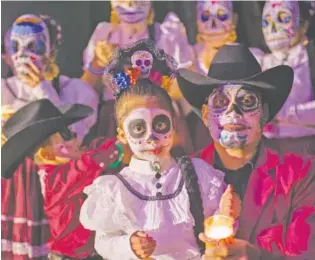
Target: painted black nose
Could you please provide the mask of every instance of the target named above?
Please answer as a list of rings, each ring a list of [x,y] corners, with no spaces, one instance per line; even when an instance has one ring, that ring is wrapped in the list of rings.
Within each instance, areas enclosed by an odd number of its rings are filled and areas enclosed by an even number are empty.
[[[148,142],[155,141],[159,140],[159,138],[158,138],[152,134],[151,134],[148,139]]]
[[[277,31],[276,26],[274,22],[273,21],[271,27],[272,25],[271,30],[272,33],[276,33]]]

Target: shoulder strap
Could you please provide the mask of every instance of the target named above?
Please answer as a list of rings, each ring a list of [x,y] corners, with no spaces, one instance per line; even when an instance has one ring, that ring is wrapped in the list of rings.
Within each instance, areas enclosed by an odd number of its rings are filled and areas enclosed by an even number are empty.
[[[311,80],[312,85],[313,89],[313,95],[315,99],[315,44],[314,40],[310,40],[307,46],[306,47],[308,55],[309,61],[309,65]]]

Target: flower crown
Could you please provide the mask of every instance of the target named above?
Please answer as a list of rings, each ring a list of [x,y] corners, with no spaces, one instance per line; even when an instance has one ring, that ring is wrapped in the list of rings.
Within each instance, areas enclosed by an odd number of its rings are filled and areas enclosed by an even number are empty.
[[[114,77],[112,77],[110,86],[114,92],[115,97],[119,97],[122,93],[122,92],[133,86],[135,86],[138,79],[141,78],[141,72],[139,69],[135,68],[127,68],[122,72],[117,73]],[[148,77],[147,77],[150,81],[156,85],[160,86],[168,92],[170,89],[174,76],[168,77],[170,76],[162,76],[160,72],[156,71],[151,71]]]

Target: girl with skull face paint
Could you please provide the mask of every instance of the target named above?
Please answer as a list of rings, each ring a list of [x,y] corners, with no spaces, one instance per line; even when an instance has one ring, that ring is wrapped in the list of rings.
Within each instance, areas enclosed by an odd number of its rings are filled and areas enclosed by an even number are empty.
[[[26,14],[16,19],[11,30],[9,48],[10,57],[12,61],[14,69],[14,76],[2,81],[2,86],[1,90],[2,98],[2,105],[9,105],[12,109],[16,110],[28,103],[37,99],[48,98],[56,105],[76,103],[81,103],[93,108],[95,112],[92,116],[81,122],[73,126],[72,130],[77,133],[79,141],[82,141],[84,137],[95,123],[98,103],[98,98],[94,91],[84,82],[78,79],[72,79],[62,75],[59,77],[59,69],[55,62],[57,51],[61,41],[61,28],[54,19],[45,15],[38,15]]]
[[[211,216],[218,209],[220,198],[224,190],[223,173],[212,168],[201,160],[190,158],[177,150],[173,149],[173,138],[175,131],[174,112],[171,99],[165,90],[165,82],[142,76],[144,72],[135,67],[126,68],[122,71],[113,70],[113,88],[116,94],[116,115],[119,139],[130,146],[133,154],[130,164],[122,170],[119,174],[103,176],[96,179],[92,185],[85,188],[88,196],[81,209],[80,220],[85,228],[96,231],[95,249],[103,258],[116,259],[147,259],[151,256],[155,259],[200,259],[200,255],[204,249],[198,238],[198,234],[203,228],[203,222],[205,218]]]
[[[314,154],[315,136],[315,131],[314,124],[310,123],[312,116],[314,97],[314,73],[311,69],[314,59],[314,41],[308,42],[306,35],[309,13],[303,4],[296,1],[266,1],[262,15],[262,29],[266,43],[272,53],[265,54],[253,52],[264,70],[283,64],[291,66],[294,70],[294,82],[292,90],[286,102],[272,122],[265,126],[264,134],[269,140],[267,143],[273,148],[285,152],[291,151]],[[309,113],[311,118],[307,118]]]

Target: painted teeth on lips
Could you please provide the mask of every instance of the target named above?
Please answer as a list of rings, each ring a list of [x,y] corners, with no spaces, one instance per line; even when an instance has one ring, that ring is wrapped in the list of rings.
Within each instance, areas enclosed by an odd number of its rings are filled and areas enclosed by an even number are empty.
[[[227,124],[223,126],[221,126],[221,130],[232,131],[241,131],[249,129],[247,126],[240,124]]]

